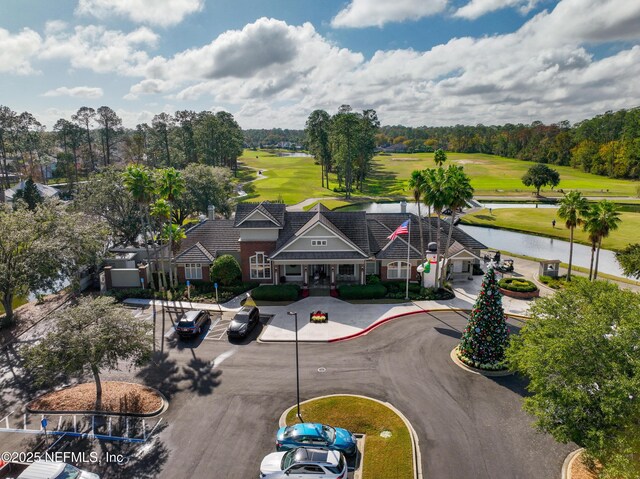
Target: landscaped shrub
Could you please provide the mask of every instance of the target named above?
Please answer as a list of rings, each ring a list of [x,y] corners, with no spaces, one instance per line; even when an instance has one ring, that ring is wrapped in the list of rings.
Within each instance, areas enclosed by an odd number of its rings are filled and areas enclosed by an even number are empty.
[[[224,286],[229,286],[238,283],[242,276],[242,272],[240,266],[235,258],[230,255],[222,255],[215,259],[212,265],[210,274],[213,282],[217,282]]]
[[[255,300],[270,301],[293,301],[297,300],[300,293],[300,288],[298,285],[290,284],[286,284],[282,285],[261,285],[260,287],[253,289],[252,296]]]
[[[369,284],[379,284],[381,281],[380,277],[376,275],[368,275],[366,278],[366,283]]]
[[[513,278],[503,278],[498,282],[498,286],[503,289],[510,291],[519,292],[532,292],[538,289],[536,285],[531,281],[525,279]]]
[[[379,299],[385,297],[387,290],[382,284],[370,284],[368,285],[342,285],[338,287],[339,294],[342,299]]]
[[[543,275],[538,278],[542,283],[554,289],[559,289],[564,288],[567,284],[566,277],[565,275],[555,278],[548,276]]]
[[[115,289],[108,292],[107,294],[115,298],[119,302],[123,301],[128,298],[149,299],[154,299],[154,290],[147,288],[129,288],[127,289]]]

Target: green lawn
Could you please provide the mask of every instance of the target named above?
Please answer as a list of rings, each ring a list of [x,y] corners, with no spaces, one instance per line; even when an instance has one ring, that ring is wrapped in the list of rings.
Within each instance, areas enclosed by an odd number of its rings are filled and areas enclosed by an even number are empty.
[[[15,297],[13,300],[13,306],[14,310],[18,307],[22,305],[27,303],[28,301],[26,298],[22,297]],[[5,310],[2,304],[0,302],[0,315],[4,315],[5,311]]]
[[[343,427],[355,433],[366,434],[363,470],[363,479],[408,479],[413,478],[413,465],[411,440],[409,431],[401,418],[391,410],[380,403],[363,398],[347,396],[335,396],[301,404],[301,414],[305,421],[325,423],[337,427]],[[287,424],[292,424],[296,422],[296,410],[294,407],[286,417]],[[390,431],[392,435],[388,438],[384,438],[379,435],[384,431]]]
[[[341,196],[330,189],[322,189],[320,181],[320,166],[315,164],[313,158],[278,157],[265,151],[246,150],[240,159],[241,165],[262,169],[268,178],[251,183],[248,199],[253,201],[282,199],[288,204],[297,203],[307,198]],[[477,195],[492,196],[519,196],[531,194],[533,190],[521,184],[521,177],[533,163],[484,154],[448,153],[449,162],[462,165],[470,176]],[[389,156],[377,156],[373,162],[373,171],[363,192],[354,193],[354,199],[370,197],[389,200],[409,196],[406,183],[412,171],[434,166],[432,153],[415,154],[396,154]],[[638,181],[615,179],[590,174],[568,167],[552,166],[559,171],[561,178],[560,188],[566,190],[578,189],[588,196],[637,196]],[[244,181],[256,177],[256,172],[245,168],[241,173]],[[542,194],[549,196],[561,196],[560,192],[553,192],[543,189]],[[330,175],[331,188],[338,186],[335,175]]]
[[[486,209],[461,217],[461,223],[478,226],[487,226],[531,233],[568,240],[569,236],[569,230],[565,228],[563,222],[556,215],[557,209],[542,208],[538,209],[526,208],[507,208],[493,210],[492,214]],[[618,230],[611,232],[610,236],[603,241],[603,248],[615,250],[623,249],[628,243],[640,242],[640,213],[624,212],[620,214],[622,221]],[[575,230],[575,241],[590,246],[587,235],[580,229]],[[551,226],[553,218],[557,221],[555,229]]]

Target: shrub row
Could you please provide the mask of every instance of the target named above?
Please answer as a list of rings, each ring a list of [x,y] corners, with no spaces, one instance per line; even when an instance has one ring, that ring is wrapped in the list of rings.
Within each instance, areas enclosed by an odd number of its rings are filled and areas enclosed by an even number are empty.
[[[520,292],[532,292],[538,289],[536,285],[531,281],[525,279],[511,278],[502,278],[498,283],[499,287],[509,291]]]
[[[542,275],[538,278],[542,283],[554,289],[560,289],[566,286],[567,282],[566,280],[566,276],[562,276],[557,278],[553,278],[549,276]]]
[[[387,289],[381,284],[371,284],[367,285],[339,285],[338,290],[339,294],[342,299],[379,299],[384,298],[387,293]]]
[[[253,289],[252,296],[255,300],[270,301],[294,301],[298,299],[300,292],[300,288],[298,285],[290,284],[283,284],[279,285],[261,285],[260,287]]]

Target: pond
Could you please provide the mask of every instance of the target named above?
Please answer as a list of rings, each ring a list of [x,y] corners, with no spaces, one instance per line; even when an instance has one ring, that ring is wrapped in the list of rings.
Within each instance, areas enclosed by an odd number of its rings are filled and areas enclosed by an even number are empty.
[[[548,259],[557,259],[567,263],[569,259],[569,242],[557,239],[497,229],[466,225],[457,225],[461,229],[491,248],[503,250],[518,254]],[[603,249],[600,253],[598,271],[616,276],[625,277],[616,259],[613,251]],[[591,247],[580,244],[574,243],[573,265],[589,268]]]
[[[399,213],[401,210],[401,202],[397,202],[379,203],[371,202],[369,203],[362,203],[350,205],[340,208],[341,211],[359,211],[363,210],[369,213]],[[507,208],[557,208],[557,205],[545,203],[486,203],[481,206],[494,209]],[[407,212],[411,213],[418,214],[418,209],[415,202],[407,202]],[[424,216],[427,211],[427,207],[421,204],[421,211]]]

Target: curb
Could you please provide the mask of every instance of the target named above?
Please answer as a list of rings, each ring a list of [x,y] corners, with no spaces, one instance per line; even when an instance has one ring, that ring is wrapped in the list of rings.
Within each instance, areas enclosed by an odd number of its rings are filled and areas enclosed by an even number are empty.
[[[471,309],[455,308],[441,308],[437,309],[423,310],[411,311],[402,313],[383,318],[373,323],[361,331],[342,337],[330,339],[326,341],[330,343],[349,340],[365,335],[374,329],[392,320],[411,315],[418,314],[440,312],[468,312],[472,311]],[[529,317],[516,314],[509,314],[505,313],[506,317],[525,321],[529,319]],[[303,341],[306,342],[315,342],[313,341]],[[271,341],[262,341],[266,343]]]
[[[503,371],[498,370],[496,371],[482,370],[468,365],[462,362],[458,357],[456,353],[458,346],[457,346],[451,351],[450,356],[453,362],[459,367],[471,373],[478,375],[489,377],[503,377],[510,376],[515,374],[515,372],[509,370]]]
[[[561,479],[572,479],[571,471],[571,467],[573,463],[580,455],[584,450],[584,448],[580,448],[580,449],[573,451],[567,455],[563,463],[561,473]]]
[[[422,459],[419,444],[419,440],[416,432],[412,425],[402,413],[390,403],[366,396],[353,394],[334,394],[332,395],[326,395],[317,397],[303,401],[300,404],[308,403],[313,401],[327,398],[344,396],[361,398],[376,402],[383,405],[391,410],[400,417],[407,427],[409,431],[412,445],[413,461],[414,479],[423,479],[422,466]],[[282,427],[286,425],[286,417],[289,412],[297,406],[295,405],[285,410],[279,418],[279,427]]]
[[[144,386],[154,391],[160,398],[162,402],[161,406],[155,411],[148,413],[123,413],[103,411],[87,410],[73,410],[67,411],[45,410],[38,410],[29,408],[29,404],[35,400],[30,401],[25,407],[28,412],[34,414],[59,415],[83,415],[106,416],[134,417],[147,418],[159,416],[165,412],[169,408],[169,403],[163,393],[156,389],[148,386]],[[56,391],[60,391],[75,386],[67,386]],[[123,384],[133,384],[140,386],[139,384],[126,382]]]

